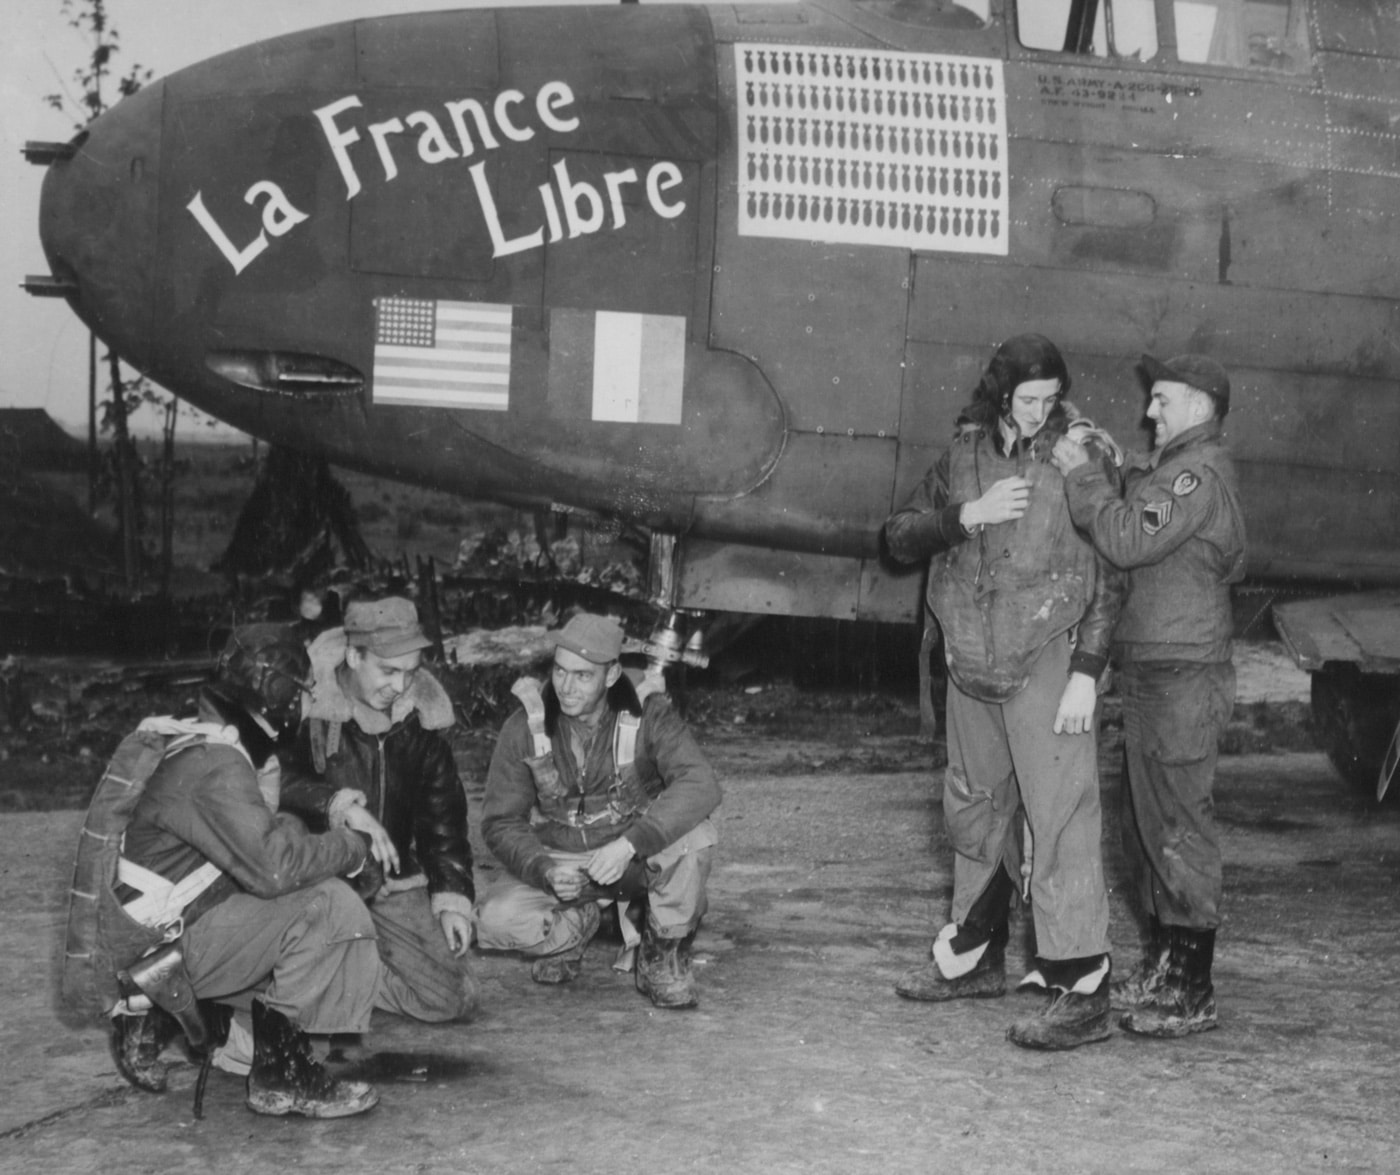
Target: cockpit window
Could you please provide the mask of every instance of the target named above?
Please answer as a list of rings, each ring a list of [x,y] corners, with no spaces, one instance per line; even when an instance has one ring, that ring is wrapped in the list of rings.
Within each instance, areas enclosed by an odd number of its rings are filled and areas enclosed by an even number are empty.
[[[980,23],[984,25],[988,22],[990,15],[990,0],[953,0],[953,4],[956,8],[965,9],[978,19]]]
[[[1019,0],[1016,6],[1019,41],[1028,48],[1141,61],[1158,61],[1296,72],[1307,68],[1307,42],[1303,0]]]
[[[859,6],[884,18],[907,24],[931,28],[956,29],[985,27],[990,22],[990,0],[855,0]]]
[[[1158,55],[1154,0],[1022,0],[1017,6],[1020,41],[1028,47],[1104,57],[1149,61]]]
[[[1301,0],[1174,0],[1178,61],[1275,69],[1293,72],[1307,67],[1306,23]]]

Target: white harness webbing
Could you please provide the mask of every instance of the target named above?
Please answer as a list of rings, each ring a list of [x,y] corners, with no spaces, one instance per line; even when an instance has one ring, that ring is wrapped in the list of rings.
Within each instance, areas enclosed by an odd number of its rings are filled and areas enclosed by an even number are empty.
[[[622,712],[617,715],[615,727],[613,752],[615,769],[619,771],[633,763],[635,759],[635,749],[641,723],[640,717],[629,712]]]
[[[552,743],[545,731],[545,711],[539,681],[527,676],[518,679],[511,685],[511,691],[521,702],[526,712],[528,728],[532,737],[534,753],[537,758],[550,754]]]
[[[539,681],[527,676],[518,679],[511,685],[511,691],[520,701],[526,713],[527,725],[531,735],[534,755],[539,758],[551,753],[552,742],[546,732],[544,705]],[[613,752],[615,769],[621,770],[635,761],[635,749],[641,723],[641,717],[624,711],[617,715],[614,736]]]
[[[207,862],[176,883],[125,858],[118,861],[117,877],[119,881],[141,892],[140,896],[125,904],[123,908],[132,919],[152,929],[175,930],[172,939],[182,932],[181,917],[185,908],[222,876],[222,871],[211,862]]]
[[[222,870],[209,861],[178,882],[171,882],[159,874],[121,856],[118,861],[117,877],[120,882],[140,892],[140,896],[125,904],[122,909],[134,920],[145,926],[164,931],[168,942],[178,938],[183,930],[183,910],[222,876]],[[233,747],[252,765],[234,727],[165,717],[144,719],[138,729],[172,738],[164,753],[167,758],[191,746],[210,742]]]

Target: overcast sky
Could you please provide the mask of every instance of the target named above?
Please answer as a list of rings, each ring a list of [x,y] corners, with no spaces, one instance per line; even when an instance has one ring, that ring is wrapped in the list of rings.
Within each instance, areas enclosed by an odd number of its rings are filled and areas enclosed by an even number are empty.
[[[0,405],[45,408],[66,427],[87,428],[87,333],[63,300],[33,298],[18,287],[27,274],[47,274],[48,268],[38,237],[38,204],[44,169],[27,163],[20,153],[26,140],[65,141],[73,135],[76,114],[64,116],[46,106],[44,95],[65,90],[76,98],[81,90],[72,79],[91,54],[91,39],[73,28],[60,0],[5,0],[4,36],[0,38],[0,125],[4,134],[0,157],[0,379]],[[119,36],[120,50],[113,62],[113,73],[121,77],[135,64],[152,69],[156,78],[239,46],[297,30],[360,17],[449,8],[485,6],[484,0],[107,0],[108,17]],[[498,7],[513,0],[493,0]],[[564,4],[571,0],[538,0]]]

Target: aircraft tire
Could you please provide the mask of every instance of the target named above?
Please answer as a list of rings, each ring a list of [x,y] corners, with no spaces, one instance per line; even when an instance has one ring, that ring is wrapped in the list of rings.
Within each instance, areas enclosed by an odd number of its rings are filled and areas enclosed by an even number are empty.
[[[1330,662],[1311,675],[1311,706],[1316,738],[1343,779],[1361,794],[1374,797],[1378,773],[1400,714],[1400,679],[1390,675],[1363,674],[1355,664]],[[1399,788],[1391,787],[1386,800],[1393,802]]]

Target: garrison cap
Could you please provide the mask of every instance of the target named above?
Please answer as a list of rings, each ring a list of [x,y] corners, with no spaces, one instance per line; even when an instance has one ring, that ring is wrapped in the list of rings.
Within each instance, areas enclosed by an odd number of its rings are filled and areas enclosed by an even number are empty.
[[[624,635],[621,625],[614,618],[588,613],[578,613],[563,628],[549,633],[548,638],[556,648],[564,648],[595,664],[605,665],[619,658]]]
[[[416,609],[412,601],[399,597],[390,597],[376,601],[355,601],[347,605],[344,615],[344,629],[348,645],[388,658],[396,657],[431,646],[432,642],[420,625]]]
[[[1147,353],[1142,355],[1140,367],[1151,383],[1162,381],[1182,383],[1210,395],[1216,402],[1218,415],[1223,417],[1228,410],[1230,394],[1230,382],[1225,369],[1216,361],[1205,355],[1190,353],[1177,356],[1163,363]]]

